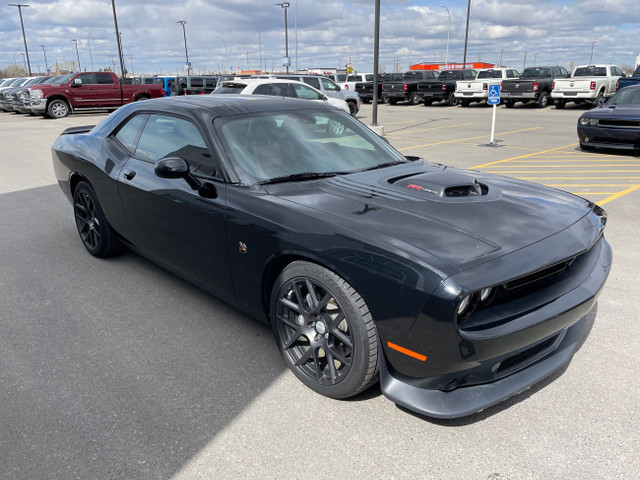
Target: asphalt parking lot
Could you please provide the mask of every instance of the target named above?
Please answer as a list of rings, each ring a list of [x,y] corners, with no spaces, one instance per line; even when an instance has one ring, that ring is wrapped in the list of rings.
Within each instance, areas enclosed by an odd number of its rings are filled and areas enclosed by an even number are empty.
[[[476,104],[469,107],[380,105],[377,117],[391,143],[404,153],[452,166],[475,168],[558,187],[576,193],[604,206],[610,215],[606,234],[614,250],[614,266],[599,302],[598,313],[591,334],[566,370],[501,404],[467,418],[453,421],[429,420],[395,406],[375,387],[348,401],[327,400],[304,387],[284,366],[268,328],[131,252],[106,261],[93,258],[84,250],[75,230],[72,209],[55,182],[49,148],[64,127],[97,123],[104,114],[82,114],[57,121],[0,112],[0,166],[0,469],[3,478],[37,479],[160,478],[381,478],[492,479],[636,478],[639,467],[640,413],[637,382],[640,311],[637,272],[640,265],[638,207],[640,200],[640,155],[581,151],[577,146],[576,123],[583,109],[571,106],[563,110],[525,106],[497,109],[496,146],[489,146],[491,109]],[[364,105],[358,118],[370,124],[372,105]]]

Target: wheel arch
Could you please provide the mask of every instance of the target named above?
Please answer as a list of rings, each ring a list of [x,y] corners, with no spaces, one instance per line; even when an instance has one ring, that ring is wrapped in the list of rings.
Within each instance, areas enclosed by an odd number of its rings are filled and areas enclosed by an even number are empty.
[[[69,179],[69,189],[72,199],[74,194],[77,186],[80,182],[84,182],[88,184],[92,189],[93,186],[87,177],[79,172],[75,171],[70,174]]]
[[[73,107],[71,103],[67,97],[61,94],[56,94],[47,98],[47,102],[46,106],[47,110],[49,106],[52,101],[57,100],[61,100],[65,102],[68,106],[71,114],[73,111]]]

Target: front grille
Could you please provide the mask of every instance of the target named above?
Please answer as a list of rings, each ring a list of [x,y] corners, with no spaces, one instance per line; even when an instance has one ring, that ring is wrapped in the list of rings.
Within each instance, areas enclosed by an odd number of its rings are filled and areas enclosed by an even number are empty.
[[[538,281],[562,271],[574,261],[575,257],[573,257],[544,269],[508,282],[504,285],[507,290],[512,290]]]
[[[519,366],[523,367],[526,363],[530,363],[540,357],[548,349],[553,345],[558,337],[558,335],[555,335],[547,340],[513,356],[501,362],[499,367],[496,371],[496,375],[503,374]]]
[[[614,128],[627,128],[640,129],[640,122],[636,119],[633,120],[629,119],[599,119],[599,125]]]

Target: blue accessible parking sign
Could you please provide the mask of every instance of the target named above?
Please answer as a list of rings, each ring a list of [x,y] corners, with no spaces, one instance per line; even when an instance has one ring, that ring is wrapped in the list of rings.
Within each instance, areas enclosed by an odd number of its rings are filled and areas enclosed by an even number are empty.
[[[487,104],[491,105],[498,105],[500,102],[500,95],[501,87],[500,83],[495,85],[489,85],[488,96]]]

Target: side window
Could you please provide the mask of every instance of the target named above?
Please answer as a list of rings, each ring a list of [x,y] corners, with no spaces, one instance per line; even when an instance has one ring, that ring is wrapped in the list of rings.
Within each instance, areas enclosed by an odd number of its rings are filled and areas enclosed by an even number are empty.
[[[200,88],[204,86],[204,82],[202,78],[197,78],[193,77],[195,78],[191,78],[191,88]]]
[[[288,84],[284,83],[274,83],[270,84],[266,84],[258,85],[253,92],[254,95],[264,95],[284,97],[290,97],[292,96],[288,88]]]
[[[509,78],[514,78],[514,75],[512,70],[507,70],[506,73],[506,77]]]
[[[79,78],[82,82],[83,85],[94,84],[96,83],[94,74],[92,73],[82,73],[82,74],[75,78]]]
[[[114,84],[113,78],[110,74],[106,73],[96,73],[95,75],[97,84]]]
[[[321,89],[320,81],[319,78],[311,77],[303,77],[303,81],[309,85],[317,89]]]
[[[140,158],[152,162],[169,157],[178,157],[186,160],[193,174],[211,177],[217,177],[214,159],[210,153],[205,142],[196,126],[189,121],[179,118],[162,115],[152,114],[144,127],[136,148],[135,155]]]
[[[132,154],[135,152],[136,146],[135,146],[138,134],[148,115],[135,115],[126,122],[118,131],[114,137]]]
[[[292,86],[295,91],[297,98],[312,100],[321,100],[323,97],[316,91],[312,89],[305,85],[299,84],[292,84]]]
[[[206,80],[205,78],[206,87],[211,88],[215,88],[217,85],[217,79],[213,78],[207,78]]]
[[[321,81],[325,91],[338,91],[338,87],[337,86],[334,82],[327,78],[320,78]]]
[[[570,76],[569,72],[563,67],[560,67],[562,74],[563,78],[564,76],[565,78]]]

